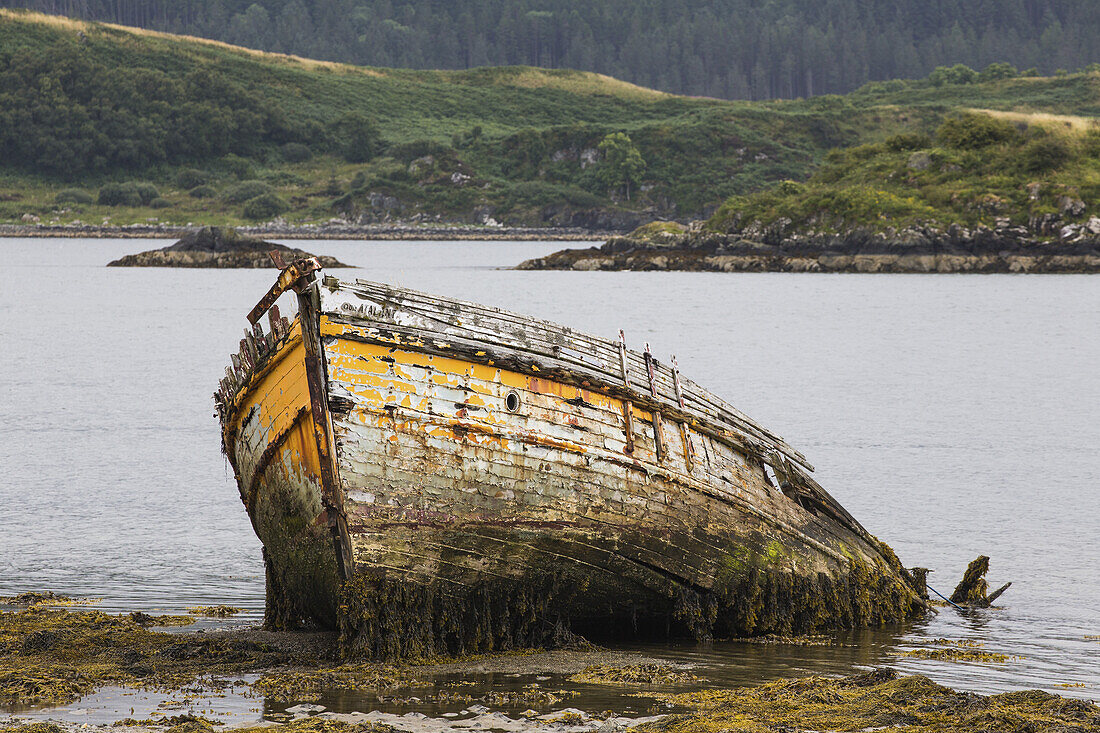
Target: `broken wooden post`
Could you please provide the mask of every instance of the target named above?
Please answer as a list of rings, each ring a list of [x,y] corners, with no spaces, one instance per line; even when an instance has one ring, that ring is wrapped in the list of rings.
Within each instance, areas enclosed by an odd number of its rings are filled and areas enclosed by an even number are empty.
[[[987,596],[988,585],[984,577],[989,568],[989,557],[982,555],[970,563],[963,578],[950,597],[952,603],[977,607],[989,607],[1012,583],[1008,583]]]

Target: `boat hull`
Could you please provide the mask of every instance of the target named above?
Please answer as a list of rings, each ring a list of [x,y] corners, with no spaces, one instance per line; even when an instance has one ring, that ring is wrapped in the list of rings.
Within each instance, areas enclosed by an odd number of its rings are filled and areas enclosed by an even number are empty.
[[[242,390],[226,440],[249,513],[268,554],[269,618],[280,624],[302,619],[340,626],[347,650],[378,657],[471,652],[549,643],[575,632],[608,636],[691,634],[700,637],[806,632],[831,627],[876,626],[908,619],[918,604],[905,572],[890,551],[826,502],[810,503],[789,461],[772,459],[784,481],[757,450],[666,404],[586,375],[556,370],[553,360],[520,350],[499,352],[402,318],[400,305],[363,310],[361,294],[328,280],[317,297],[317,330],[323,362],[326,420],[330,421],[338,502],[326,502],[319,451],[309,449],[310,438],[325,432],[312,422],[306,376],[293,365],[302,355],[289,343],[271,358],[267,375]]]

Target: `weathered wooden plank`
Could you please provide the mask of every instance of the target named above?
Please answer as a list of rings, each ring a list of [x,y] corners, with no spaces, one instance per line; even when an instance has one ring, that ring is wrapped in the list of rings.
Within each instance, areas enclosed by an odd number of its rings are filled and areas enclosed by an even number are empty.
[[[339,286],[374,306],[344,305],[343,293],[332,294],[331,288],[338,287],[334,279],[326,279],[330,295],[324,306],[330,312],[397,326],[406,325],[449,336],[482,341],[489,345],[503,346],[592,370],[606,378],[615,379],[620,371],[618,344],[530,317],[468,302],[443,298],[361,281]],[[737,432],[743,432],[754,441],[774,448],[812,472],[812,465],[778,436],[756,424],[749,418],[696,385],[684,380],[684,395],[701,414]],[[655,379],[661,400],[679,405],[670,368],[655,366]],[[644,357],[628,349],[627,358],[637,374],[646,374]],[[650,386],[640,378],[632,378],[628,384],[641,392]],[[563,350],[562,344],[575,344],[575,350]],[[590,359],[578,358],[577,353],[593,355]]]

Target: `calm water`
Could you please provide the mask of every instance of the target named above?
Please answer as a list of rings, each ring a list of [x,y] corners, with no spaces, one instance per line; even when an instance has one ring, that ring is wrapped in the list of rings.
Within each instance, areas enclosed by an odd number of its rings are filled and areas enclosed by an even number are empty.
[[[675,352],[683,371],[785,437],[817,465],[817,477],[863,524],[894,547],[905,564],[932,567],[931,585],[948,594],[975,555],[991,555],[990,584],[1013,581],[999,608],[962,615],[952,609],[907,628],[853,635],[839,648],[764,647],[734,644],[643,647],[648,653],[698,664],[712,680],[743,683],[815,671],[844,672],[860,665],[890,664],[955,687],[986,692],[1034,686],[1085,698],[1100,698],[1100,639],[1100,591],[1100,276],[960,276],[519,272],[499,269],[560,248],[554,243],[325,242],[299,245],[360,266],[354,275],[523,311],[610,337],[623,327],[631,347],[650,343],[659,359]],[[246,324],[245,315],[273,281],[275,272],[103,268],[121,254],[162,246],[162,241],[0,240],[5,271],[0,287],[0,596],[34,588],[102,599],[104,610],[178,610],[194,604],[229,603],[262,613],[263,577],[260,552],[222,455],[210,396]],[[898,657],[896,653],[942,637],[983,641],[987,650],[1021,657],[1000,665],[950,664]]]

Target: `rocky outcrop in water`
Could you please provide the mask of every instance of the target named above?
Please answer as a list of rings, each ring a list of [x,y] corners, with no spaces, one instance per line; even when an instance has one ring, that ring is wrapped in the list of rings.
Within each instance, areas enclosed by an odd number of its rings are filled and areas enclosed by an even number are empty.
[[[718,233],[667,222],[649,224],[626,236],[612,238],[600,247],[564,250],[519,264],[519,269],[626,270],[674,270],[732,272],[977,273],[1100,273],[1100,218],[1086,224],[1063,227],[1046,236],[1037,233],[1037,229],[1050,229],[1047,222],[1037,222],[1032,226],[1014,226],[1003,220],[994,227],[967,228],[956,225],[944,228],[932,225],[879,232],[857,227],[838,232],[791,232],[783,220],[766,227],[754,224],[732,233]]]
[[[316,256],[302,250],[242,235],[232,228],[205,227],[188,233],[176,243],[164,248],[128,255],[111,262],[107,266],[132,267],[232,268],[270,268],[274,266],[268,252],[279,251],[287,262],[302,258]],[[317,256],[324,268],[340,268],[349,266],[330,256]]]

